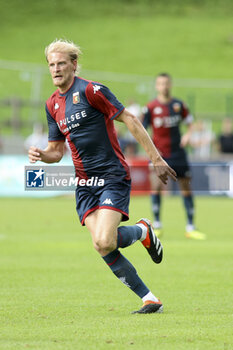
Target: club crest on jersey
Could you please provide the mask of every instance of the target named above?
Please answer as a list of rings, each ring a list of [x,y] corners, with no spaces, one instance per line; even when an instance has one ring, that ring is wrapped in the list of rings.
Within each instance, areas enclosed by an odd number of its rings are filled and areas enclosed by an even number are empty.
[[[181,108],[181,105],[178,103],[174,103],[173,106],[173,108],[176,113],[180,112]]]
[[[158,106],[156,107],[155,107],[153,111],[155,115],[156,114],[161,114],[162,112],[162,108]]]
[[[59,108],[59,104],[57,102],[54,107],[55,111],[56,110]]]
[[[95,95],[96,93],[96,91],[97,93],[99,89],[100,91],[101,86],[97,85],[95,85],[93,86],[94,92]]]
[[[80,102],[80,97],[79,92],[75,92],[74,94],[73,92],[73,104],[76,104]]]

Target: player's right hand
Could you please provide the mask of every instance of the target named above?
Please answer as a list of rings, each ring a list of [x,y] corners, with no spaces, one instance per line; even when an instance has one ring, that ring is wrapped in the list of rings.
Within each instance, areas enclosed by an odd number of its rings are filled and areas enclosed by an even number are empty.
[[[40,149],[36,147],[32,146],[29,148],[28,155],[30,163],[37,163],[35,162],[40,161],[42,160],[41,157],[41,149]]]

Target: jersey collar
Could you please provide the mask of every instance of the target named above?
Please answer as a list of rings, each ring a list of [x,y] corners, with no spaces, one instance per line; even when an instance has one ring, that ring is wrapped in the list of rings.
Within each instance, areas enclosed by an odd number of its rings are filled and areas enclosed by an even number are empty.
[[[71,85],[64,93],[60,93],[58,89],[59,96],[63,97],[66,96],[66,95],[72,88],[74,84],[75,80],[77,77],[75,76]]]

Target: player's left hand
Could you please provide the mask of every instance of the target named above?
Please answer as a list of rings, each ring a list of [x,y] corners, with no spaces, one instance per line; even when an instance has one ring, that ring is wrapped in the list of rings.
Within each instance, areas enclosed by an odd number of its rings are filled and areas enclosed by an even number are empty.
[[[189,144],[190,140],[190,135],[191,134],[188,133],[184,134],[181,138],[180,146],[183,148],[187,146]]]
[[[177,181],[177,175],[175,171],[168,165],[166,161],[165,161],[161,158],[160,160],[156,161],[156,163],[152,165],[154,165],[154,169],[156,174],[162,182],[166,185],[169,177],[173,179],[175,181]]]

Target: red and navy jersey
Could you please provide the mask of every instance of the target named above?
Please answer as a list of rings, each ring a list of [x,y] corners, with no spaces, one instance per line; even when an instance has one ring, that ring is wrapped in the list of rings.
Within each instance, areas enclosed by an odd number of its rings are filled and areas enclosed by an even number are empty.
[[[118,142],[113,120],[124,110],[124,106],[120,103],[108,88],[102,84],[86,80],[76,76],[72,85],[66,93],[62,94],[57,89],[53,94],[46,102],[46,109],[49,132],[49,141],[63,141],[67,138],[72,153],[72,157],[77,177],[86,179],[95,176],[100,176],[103,178],[120,178],[130,179],[129,168],[122,153]]]
[[[153,141],[156,147],[164,158],[168,158],[180,151],[180,146],[181,136],[179,127],[182,120],[188,124],[192,122],[193,118],[188,109],[183,102],[177,99],[172,98],[170,102],[166,104],[162,104],[156,99],[147,104],[144,113],[144,117],[143,124],[145,128],[151,126],[153,135],[152,136]]]

